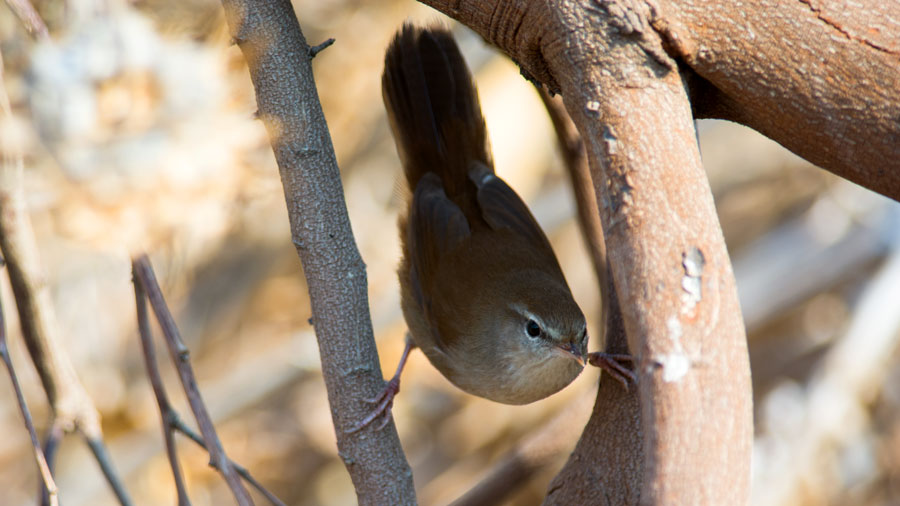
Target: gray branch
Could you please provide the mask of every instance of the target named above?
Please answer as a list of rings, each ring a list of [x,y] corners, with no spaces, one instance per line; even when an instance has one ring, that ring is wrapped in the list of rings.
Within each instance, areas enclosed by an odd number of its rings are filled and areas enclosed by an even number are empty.
[[[402,451],[394,423],[388,423],[380,432],[369,428],[352,435],[346,432],[372,408],[363,400],[375,396],[385,387],[373,335],[368,303],[366,270],[352,234],[339,173],[330,136],[318,98],[310,62],[310,48],[302,34],[290,1],[249,2],[245,0],[222,0],[233,39],[245,54],[256,93],[259,116],[268,131],[280,172],[288,210],[292,239],[302,263],[310,295],[314,323],[339,451],[352,479],[360,504],[415,504],[415,495],[410,468]]]

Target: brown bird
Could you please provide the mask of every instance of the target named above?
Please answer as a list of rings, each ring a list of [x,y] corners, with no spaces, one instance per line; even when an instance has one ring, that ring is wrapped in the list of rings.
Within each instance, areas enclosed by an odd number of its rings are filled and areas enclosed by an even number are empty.
[[[569,384],[584,368],[588,338],[585,319],[573,298],[550,243],[522,199],[494,172],[483,115],[471,75],[450,33],[442,28],[418,28],[406,23],[388,47],[382,81],[383,97],[410,193],[407,211],[399,222],[403,256],[398,270],[402,307],[409,330],[407,345],[396,373],[381,396],[370,401],[380,403],[373,413],[350,430],[358,430],[389,409],[399,389],[399,376],[411,348],[417,346],[446,378],[466,392],[506,404],[525,404],[547,397]],[[633,375],[612,357],[601,354],[594,362],[613,372],[619,380]]]

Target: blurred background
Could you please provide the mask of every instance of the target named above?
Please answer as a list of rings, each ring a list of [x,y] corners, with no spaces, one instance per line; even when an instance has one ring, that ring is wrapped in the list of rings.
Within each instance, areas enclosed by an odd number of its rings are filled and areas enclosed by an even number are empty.
[[[263,125],[254,119],[254,94],[241,52],[230,44],[220,3],[213,0],[43,0],[33,2],[50,28],[50,41],[36,43],[5,3],[0,8],[0,48],[12,114],[0,118],[0,148],[5,156],[23,156],[27,204],[60,323],[62,343],[101,415],[112,458],[137,504],[175,504],[175,490],[163,450],[159,416],[139,351],[129,261],[132,253],[148,252],[192,356],[200,387],[227,451],[289,505],[344,505],[356,502],[352,487],[336,449],[301,268],[291,243],[281,184]],[[699,122],[701,148],[738,281],[751,352],[755,403],[754,505],[900,504],[900,265],[898,205],[815,168],[752,131],[728,122]],[[476,76],[499,172],[529,203],[555,245],[566,275],[597,337],[599,297],[549,122],[536,93],[513,65],[474,34],[414,1],[294,0],[294,6],[310,45],[334,36],[337,42],[313,61],[319,93],[335,145],[356,240],[367,265],[372,316],[383,368],[388,376],[402,353],[404,331],[396,279],[399,164],[381,104],[380,85],[383,52],[392,34],[405,19],[450,23]],[[423,505],[447,504],[479,481],[502,457],[568,406],[573,406],[566,449],[512,495],[509,504],[537,504],[577,438],[592,406],[598,374],[590,370],[564,391],[538,403],[514,408],[460,393],[414,351],[393,413]],[[0,504],[34,504],[38,475],[10,383],[3,374],[0,389]],[[75,436],[65,438],[58,458],[57,483],[66,506],[116,504],[85,445]],[[13,358],[40,433],[47,431],[47,400],[22,342],[6,275],[1,285]],[[229,492],[202,452],[182,437],[178,451],[194,505],[232,504]],[[159,349],[170,396],[185,419],[191,418],[166,353]]]

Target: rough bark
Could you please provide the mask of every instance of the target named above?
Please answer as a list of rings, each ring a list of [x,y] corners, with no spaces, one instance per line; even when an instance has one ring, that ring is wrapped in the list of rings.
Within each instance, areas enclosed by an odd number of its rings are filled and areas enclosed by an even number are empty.
[[[427,2],[476,30],[520,64],[524,74],[563,94],[567,109],[585,139],[607,244],[611,269],[631,353],[639,357],[639,382],[642,452],[622,452],[626,457],[607,468],[640,469],[640,494],[623,486],[634,478],[591,480],[579,473],[563,474],[555,483],[551,501],[561,488],[576,487],[583,496],[602,502],[604,497],[648,504],[739,504],[747,501],[752,433],[751,395],[745,337],[731,270],[706,178],[701,166],[687,93],[678,65],[664,50],[664,42],[652,25],[659,11],[641,2],[561,2],[553,5],[525,2]],[[585,433],[596,432],[606,418],[594,417]],[[600,443],[589,452],[596,456],[605,450]]]
[[[471,27],[520,63],[524,74],[562,93],[569,112],[586,141],[614,279],[631,351],[641,357],[641,396],[644,458],[641,503],[733,504],[746,501],[752,426],[747,358],[733,278],[697,153],[681,78],[690,91],[692,112],[698,117],[719,117],[746,124],[826,169],[894,199],[900,198],[900,72],[897,34],[900,5],[870,0],[853,11],[815,1],[761,1],[742,5],[687,1],[563,1],[552,5],[521,1],[424,1]],[[553,485],[583,487],[584,497],[602,498],[603,490],[564,472]],[[598,429],[596,416],[586,429],[585,438]]]
[[[255,88],[260,117],[266,126],[280,171],[288,209],[292,237],[303,266],[311,299],[313,321],[319,346],[323,372],[337,438],[338,449],[354,484],[360,504],[415,504],[411,470],[401,449],[395,426],[392,422],[379,431],[367,429],[351,434],[346,432],[372,408],[363,401],[380,393],[385,384],[379,364],[368,307],[366,270],[352,234],[339,173],[331,140],[318,98],[310,63],[312,53],[301,32],[290,2],[286,0],[251,2],[244,0],[223,0],[227,19],[233,37],[245,55]]]
[[[730,119],[755,129],[804,158],[836,174],[896,200],[900,197],[900,98],[900,3],[871,0],[853,3],[853,9],[840,2],[770,0],[751,2],[742,10],[726,3],[675,1],[661,2],[656,24],[669,43],[670,52],[695,72],[699,82],[692,96],[697,116]]]
[[[625,390],[618,383],[609,378],[601,381],[591,418],[566,465],[550,484],[544,505],[600,504],[617,505],[638,504],[641,494],[643,451],[640,398],[636,389]],[[628,348],[623,319],[613,283],[609,283],[606,288],[609,296],[609,307],[606,319],[607,353],[626,353]]]

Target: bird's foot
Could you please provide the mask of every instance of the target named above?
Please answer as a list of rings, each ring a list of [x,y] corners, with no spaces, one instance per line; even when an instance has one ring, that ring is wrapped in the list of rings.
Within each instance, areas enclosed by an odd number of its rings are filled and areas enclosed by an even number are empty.
[[[633,367],[635,361],[633,356],[625,354],[614,354],[602,352],[594,352],[588,354],[588,363],[602,369],[623,385],[627,390],[631,384],[637,383],[637,377],[635,373],[631,368],[624,365],[627,364]]]
[[[394,397],[399,393],[400,387],[399,377],[393,377],[386,385],[382,392],[378,395],[372,398],[366,400],[367,403],[376,405],[374,409],[364,418],[345,432],[349,434],[357,432],[373,422],[379,417],[383,417],[382,421],[375,427],[376,432],[380,430],[389,423],[392,418],[392,408]]]

